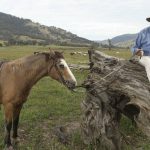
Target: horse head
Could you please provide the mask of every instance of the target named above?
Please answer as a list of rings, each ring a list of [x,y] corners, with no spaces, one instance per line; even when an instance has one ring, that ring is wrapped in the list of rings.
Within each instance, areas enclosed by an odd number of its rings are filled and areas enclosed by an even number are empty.
[[[68,89],[73,90],[77,84],[77,82],[75,78],[64,58],[63,53],[56,51],[50,51],[49,54],[49,62],[48,75],[52,78],[65,85]]]

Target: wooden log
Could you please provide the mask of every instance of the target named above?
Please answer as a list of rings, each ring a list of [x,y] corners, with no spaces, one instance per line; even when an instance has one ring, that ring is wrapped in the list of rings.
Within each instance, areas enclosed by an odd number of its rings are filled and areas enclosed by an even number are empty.
[[[102,149],[119,150],[123,149],[122,146],[121,134],[119,130],[119,122],[122,114],[126,115],[129,118],[136,123],[139,128],[148,136],[150,137],[150,84],[147,77],[144,67],[137,62],[136,63],[132,63],[126,60],[120,59],[106,55],[98,51],[92,51],[90,57],[91,67],[91,71],[87,79],[84,83],[84,85],[86,88],[86,99],[81,103],[83,113],[82,118],[82,129],[85,141],[89,143],[99,143]]]

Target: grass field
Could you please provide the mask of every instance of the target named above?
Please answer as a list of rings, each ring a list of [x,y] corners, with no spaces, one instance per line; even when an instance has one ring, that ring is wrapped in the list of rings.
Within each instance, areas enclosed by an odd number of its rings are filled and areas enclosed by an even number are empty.
[[[80,130],[75,130],[73,134],[70,138],[69,144],[62,144],[58,139],[53,133],[53,130],[57,127],[63,125],[68,125],[72,126],[80,122],[80,118],[81,114],[80,105],[81,101],[84,99],[85,95],[84,93],[73,93],[69,91],[63,86],[47,77],[39,81],[33,88],[28,99],[23,108],[21,113],[20,122],[19,133],[21,141],[18,145],[18,150],[92,150],[92,146],[84,144],[80,134]],[[124,117],[123,116],[121,123],[121,130],[130,140],[129,142],[138,148],[140,148],[143,150],[150,150],[150,141],[139,131],[133,126],[132,127],[131,121]],[[6,59],[10,60],[32,54],[35,51],[43,51],[48,50],[48,47],[30,46],[23,46],[21,47],[14,46],[10,47],[0,47],[0,59]],[[51,46],[51,48],[56,50],[63,51],[65,56],[68,63],[84,63],[88,62],[88,57],[84,56],[76,55],[70,56],[70,51],[82,51],[86,52],[89,48],[71,47],[65,47]],[[131,54],[129,50],[124,51],[120,50],[111,50],[113,51],[101,50],[106,53],[118,57],[129,58]],[[4,134],[4,124],[3,109],[0,114],[0,150],[4,148],[3,142]],[[83,82],[87,77],[88,71],[73,71],[76,77],[79,84]],[[132,146],[126,146],[126,150],[132,150]]]

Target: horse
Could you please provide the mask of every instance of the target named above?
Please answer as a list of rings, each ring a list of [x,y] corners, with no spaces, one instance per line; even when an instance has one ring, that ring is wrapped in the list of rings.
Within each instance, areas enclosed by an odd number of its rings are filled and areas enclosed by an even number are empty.
[[[29,94],[33,86],[34,85],[42,78],[46,76],[50,76],[53,79],[61,83],[68,88],[68,89],[73,90],[77,84],[77,82],[73,74],[69,68],[64,58],[63,54],[57,51],[52,51],[48,52],[35,52],[34,54],[14,60],[10,61],[2,62],[0,68],[0,105],[3,105],[4,109],[5,123],[5,134],[4,143],[7,149],[9,150],[13,150],[13,148],[11,140],[11,129],[13,130],[12,137],[14,141],[17,140],[18,134],[17,129],[18,131],[19,116],[23,105],[26,101]]]

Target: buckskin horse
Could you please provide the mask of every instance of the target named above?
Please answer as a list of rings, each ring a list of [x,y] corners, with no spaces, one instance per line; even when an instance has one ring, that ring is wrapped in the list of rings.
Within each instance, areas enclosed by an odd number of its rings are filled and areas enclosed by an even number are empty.
[[[7,149],[12,150],[13,150],[13,147],[11,141],[11,128],[13,128],[12,138],[15,140],[17,139],[18,135],[17,131],[18,127],[19,119],[20,112],[24,102],[26,101],[30,91],[34,84],[36,83],[42,78],[46,76],[50,76],[53,79],[58,81],[63,84],[69,89],[74,89],[77,83],[75,78],[68,66],[62,54],[62,53],[55,51],[51,51],[49,52],[35,52],[33,55],[14,60],[1,63],[0,72],[0,105],[2,104],[4,108],[5,122],[5,137],[4,142],[6,146]]]

